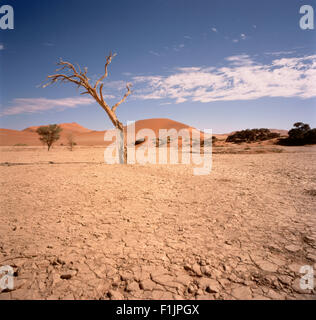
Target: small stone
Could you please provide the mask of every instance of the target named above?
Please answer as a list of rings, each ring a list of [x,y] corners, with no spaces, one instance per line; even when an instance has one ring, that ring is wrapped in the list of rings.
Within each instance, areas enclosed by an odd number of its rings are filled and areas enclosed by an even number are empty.
[[[174,281],[179,283],[185,286],[189,286],[191,281],[192,281],[192,278],[190,276],[186,275],[181,275],[177,277]]]
[[[129,283],[126,288],[126,291],[130,292],[139,291],[140,287],[139,289],[139,284],[137,282],[133,281],[134,282]]]
[[[199,264],[195,263],[192,267],[191,270],[198,276],[202,276],[201,270]]]
[[[204,290],[205,290],[209,293],[215,293],[220,292],[221,288],[217,280],[206,278],[202,278],[198,280],[199,287]]]
[[[111,289],[108,293],[109,298],[112,300],[123,300],[124,298],[124,296],[118,291],[112,290]]]
[[[121,279],[124,281],[132,280],[134,277],[133,273],[129,273],[131,272],[127,273],[122,273],[121,275]]]
[[[231,295],[237,299],[242,300],[247,300],[252,298],[252,294],[251,289],[245,286],[240,286],[235,288],[234,288],[231,293]]]
[[[140,288],[143,290],[150,290],[150,291],[155,289],[156,285],[153,281],[149,279],[146,279],[140,282]]]
[[[197,297],[198,296],[203,294],[203,290],[202,289],[198,289],[196,293]]]
[[[56,260],[58,264],[64,265],[66,262],[60,258],[56,258],[58,259]]]
[[[289,286],[291,285],[292,279],[291,277],[284,275],[280,275],[282,276],[278,276],[279,281],[283,284]]]
[[[267,296],[272,299],[276,300],[280,300],[284,299],[284,296],[275,291],[271,289],[269,289],[268,293],[267,291]]]
[[[257,263],[260,268],[264,271],[271,272],[276,272],[278,268],[278,266],[268,261],[264,260],[260,261],[257,262]]]
[[[288,269],[296,274],[299,274],[300,270],[300,268],[303,266],[295,263],[293,264],[288,265]]]
[[[301,247],[294,245],[289,245],[285,247],[285,249],[293,253],[298,252],[300,249],[301,251]]]
[[[200,269],[203,274],[210,277],[211,276],[212,276],[211,268],[210,267],[206,265],[207,266],[201,266],[201,267]]]
[[[72,278],[72,275],[70,274],[63,274],[59,277],[64,280],[68,280]]]
[[[316,262],[316,255],[309,253],[307,256],[308,259],[314,262]]]

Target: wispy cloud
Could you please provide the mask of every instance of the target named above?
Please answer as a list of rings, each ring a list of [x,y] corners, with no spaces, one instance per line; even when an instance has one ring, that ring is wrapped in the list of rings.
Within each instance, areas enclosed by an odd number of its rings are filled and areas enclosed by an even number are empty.
[[[160,56],[160,54],[159,53],[152,50],[150,50],[149,53],[156,56]]]
[[[217,28],[213,27],[212,26],[211,30],[216,33],[218,32]]]
[[[0,44],[0,51],[3,50],[4,50],[4,46],[1,42]]]
[[[316,97],[316,88],[314,84],[316,81],[316,55],[302,57],[286,58],[281,58],[273,60],[269,64],[265,64],[254,61],[250,56],[245,55],[226,57],[227,65],[224,67],[199,67],[179,68],[174,74],[167,76],[146,76],[134,77],[133,81],[139,88],[135,93],[137,99],[171,99],[178,103],[189,101],[200,102],[205,103],[215,101],[250,100],[265,97],[296,97],[304,99],[309,98]]]
[[[230,62],[231,65],[252,65],[254,63],[250,56],[246,54],[241,54],[243,55],[238,55],[230,56],[225,58],[226,61]]]
[[[266,55],[278,56],[283,55],[288,55],[293,54],[296,52],[294,51],[276,51],[274,52],[265,52]]]
[[[247,38],[246,34],[242,33],[241,33],[238,38],[234,38],[232,41],[233,43],[237,43],[242,40],[246,40]]]
[[[182,44],[175,45],[173,48],[174,51],[179,51],[185,47],[185,44],[181,43]]]
[[[54,46],[54,43],[50,42],[44,42],[43,45],[46,46],[50,47]]]
[[[59,111],[65,110],[67,108],[75,108],[79,106],[92,104],[95,101],[91,98],[85,97],[71,97],[69,98],[56,99],[38,98],[20,98],[14,99],[11,106],[5,109],[0,112],[0,116],[4,116],[21,114],[28,113],[38,113],[52,109]]]

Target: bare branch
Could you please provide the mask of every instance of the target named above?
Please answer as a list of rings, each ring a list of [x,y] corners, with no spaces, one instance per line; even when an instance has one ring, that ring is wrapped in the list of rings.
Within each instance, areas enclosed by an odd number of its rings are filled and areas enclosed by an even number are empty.
[[[61,67],[57,71],[63,70],[68,71],[70,74],[59,73],[51,75],[47,77],[49,81],[42,86],[47,88],[47,86],[57,82],[71,82],[75,84],[78,88],[82,87],[86,89],[80,95],[90,94],[107,113],[115,127],[123,127],[120,125],[115,112],[117,108],[121,103],[125,101],[128,96],[131,92],[131,85],[129,84],[126,85],[127,91],[121,100],[115,104],[111,109],[104,99],[103,92],[103,85],[102,80],[107,77],[108,73],[107,69],[112,59],[116,54],[113,54],[110,52],[109,56],[106,58],[105,71],[104,75],[98,79],[94,87],[89,83],[89,79],[86,75],[88,70],[85,66],[84,73],[81,69],[79,65],[77,70],[72,63],[65,61],[64,62],[61,58],[58,64]]]
[[[47,87],[49,85],[54,83],[58,81],[62,82],[66,81],[66,80],[71,82],[77,84],[78,86],[83,85],[80,81],[76,80],[74,80],[75,76],[74,75],[70,76],[69,76],[62,74],[54,74],[56,75],[51,75],[46,78],[50,79],[51,80],[47,83],[43,85],[43,88]]]
[[[97,88],[98,84],[104,79],[108,76],[108,69],[107,71],[108,66],[111,62],[112,58],[116,56],[116,53],[112,54],[112,53],[111,51],[108,57],[106,57],[105,70],[105,71],[104,75],[99,78],[96,83],[94,87],[95,88]]]
[[[115,112],[116,108],[123,102],[124,102],[129,95],[130,95],[131,91],[131,84],[128,84],[126,85],[127,91],[121,100],[114,105],[111,110],[114,112]]]

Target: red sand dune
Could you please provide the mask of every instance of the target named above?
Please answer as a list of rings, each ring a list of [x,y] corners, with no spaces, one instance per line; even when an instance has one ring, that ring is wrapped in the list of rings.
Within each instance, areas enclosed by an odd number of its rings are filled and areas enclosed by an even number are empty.
[[[66,123],[58,124],[62,127],[61,137],[57,144],[58,145],[67,143],[67,135],[72,134],[78,145],[83,145],[87,146],[96,145],[103,145],[107,144],[104,140],[104,135],[105,131],[97,131],[88,129],[74,122],[72,123]],[[32,126],[20,131],[18,130],[0,129],[0,146],[10,146],[18,144],[26,144],[32,146],[42,144],[36,131],[39,126]],[[158,133],[159,129],[169,129],[173,128],[177,130],[184,128],[191,128],[184,124],[168,119],[158,119],[149,119],[137,121],[136,120],[135,127],[136,134],[140,129],[152,129],[158,137]]]

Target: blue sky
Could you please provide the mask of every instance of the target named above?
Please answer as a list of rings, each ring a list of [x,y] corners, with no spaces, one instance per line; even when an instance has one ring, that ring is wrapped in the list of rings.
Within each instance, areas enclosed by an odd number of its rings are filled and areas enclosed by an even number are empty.
[[[0,30],[0,128],[22,129],[32,125],[67,122],[76,122],[90,129],[101,130],[113,127],[104,111],[95,103],[84,96],[71,84],[56,85],[45,88],[38,87],[49,74],[53,74],[59,57],[87,67],[90,78],[94,80],[103,73],[105,58],[110,50],[117,53],[109,68],[109,77],[103,82],[108,103],[113,104],[125,94],[125,82],[133,83],[133,93],[117,110],[118,117],[122,121],[161,117],[174,119],[202,129],[211,129],[218,134],[240,129],[260,127],[290,129],[295,121],[304,121],[316,128],[316,30],[301,30],[299,26],[300,15],[299,10],[303,4],[311,4],[316,10],[316,1],[282,0],[217,0],[154,0],[116,1],[47,0],[17,1],[7,0],[0,3],[13,5],[15,30]]]

